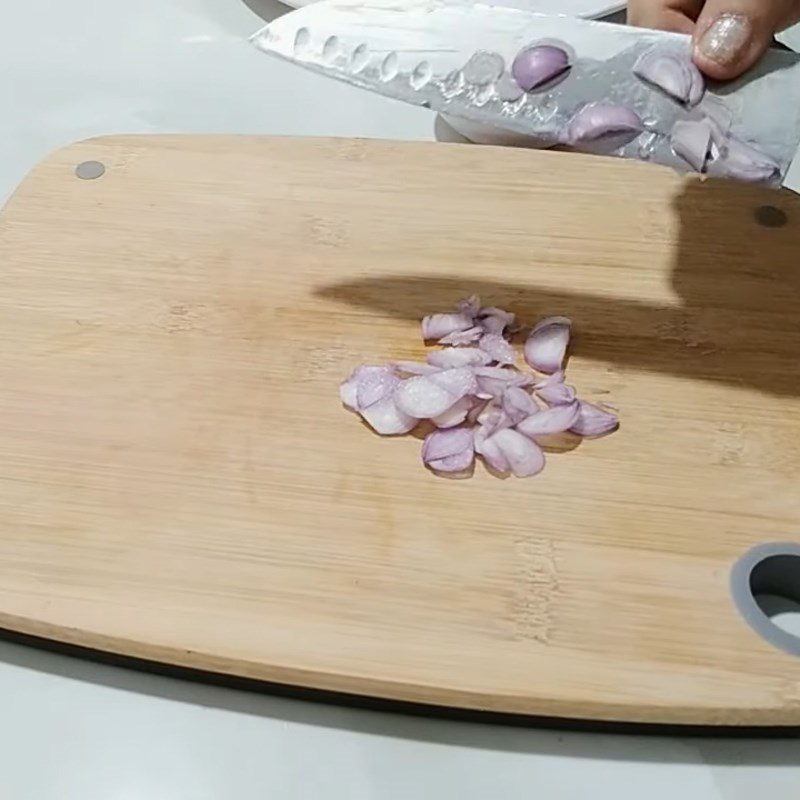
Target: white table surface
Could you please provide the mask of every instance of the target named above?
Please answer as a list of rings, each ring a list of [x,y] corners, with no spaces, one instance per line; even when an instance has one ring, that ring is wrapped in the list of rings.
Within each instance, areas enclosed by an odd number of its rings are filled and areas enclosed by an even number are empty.
[[[800,794],[800,742],[658,738],[566,733],[419,719],[292,701],[181,682],[93,664],[8,644],[0,644],[0,800],[282,800],[288,798],[339,800],[470,800],[480,798],[707,800],[796,799]],[[31,166],[51,150],[78,138],[113,132],[231,132],[379,136],[431,140],[435,123],[428,112],[387,101],[267,59],[243,41],[261,22],[241,0],[1,0],[0,37],[0,196],[6,196]],[[249,0],[264,17],[280,11],[267,0]]]

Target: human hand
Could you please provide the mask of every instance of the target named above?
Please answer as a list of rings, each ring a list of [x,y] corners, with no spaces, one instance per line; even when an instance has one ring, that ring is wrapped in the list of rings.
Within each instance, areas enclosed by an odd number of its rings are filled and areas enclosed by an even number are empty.
[[[712,79],[725,80],[737,77],[755,64],[769,47],[774,34],[800,20],[800,0],[628,0],[628,23],[636,26],[675,31],[692,35],[694,43],[694,61],[701,70]]]

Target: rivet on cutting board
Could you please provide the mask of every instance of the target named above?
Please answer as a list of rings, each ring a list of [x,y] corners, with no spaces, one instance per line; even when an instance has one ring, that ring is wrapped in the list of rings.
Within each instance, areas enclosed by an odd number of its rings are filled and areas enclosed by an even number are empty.
[[[739,611],[753,630],[774,646],[790,654],[800,656],[800,543],[766,543],[755,547],[745,553],[733,567],[730,584],[734,601]]]
[[[78,164],[75,170],[75,173],[78,178],[86,180],[92,180],[101,177],[105,171],[105,166],[99,161],[90,160]]]
[[[765,205],[757,208],[755,214],[756,221],[764,227],[773,228],[783,227],[787,223],[788,218],[785,212],[775,206]]]

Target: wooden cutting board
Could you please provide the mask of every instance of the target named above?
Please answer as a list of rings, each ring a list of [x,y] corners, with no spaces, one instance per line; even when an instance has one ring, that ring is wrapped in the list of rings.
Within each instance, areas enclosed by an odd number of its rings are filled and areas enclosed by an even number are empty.
[[[33,170],[0,217],[0,625],[8,629],[132,656],[282,683],[417,702],[538,715],[655,722],[783,725],[800,723],[800,659],[770,645],[745,623],[730,597],[732,565],[754,544],[800,540],[800,202],[794,195],[685,179],[656,167],[564,154],[433,144],[199,136],[100,138],[63,149]],[[618,434],[549,456],[548,468],[535,480],[496,479],[480,467],[469,481],[444,481],[421,468],[418,438],[381,439],[340,406],[336,386],[359,363],[424,357],[417,319],[474,293],[530,322],[548,313],[572,316],[576,332],[568,375],[585,397],[618,406],[623,424]],[[101,161],[106,173],[92,181],[76,178],[76,164]]]

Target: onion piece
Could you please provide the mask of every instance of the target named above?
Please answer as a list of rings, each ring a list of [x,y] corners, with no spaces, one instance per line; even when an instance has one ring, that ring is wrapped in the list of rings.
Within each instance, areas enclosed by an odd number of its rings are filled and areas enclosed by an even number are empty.
[[[477,396],[473,398],[473,405],[469,412],[467,413],[466,422],[471,425],[477,424],[479,418],[483,413],[492,401],[490,400],[482,399]]]
[[[483,399],[489,399],[500,396],[511,386],[525,387],[533,384],[534,380],[531,376],[523,374],[512,368],[485,366],[487,367],[475,367],[474,372],[478,388],[477,395]]]
[[[748,144],[730,135],[726,141],[727,147],[725,152],[720,153],[719,158],[713,158],[707,165],[707,173],[714,176],[732,178],[743,181],[756,183],[770,181],[780,176],[780,165],[771,158]]]
[[[524,49],[516,56],[512,64],[511,73],[515,81],[524,91],[528,92],[549,82],[570,69],[569,57],[566,51],[557,46],[543,44]]]
[[[514,386],[510,386],[503,394],[501,399],[502,409],[508,417],[512,425],[516,425],[523,420],[536,414],[540,411],[539,407],[529,393],[522,388]]]
[[[357,412],[357,399],[358,379],[357,374],[358,370],[355,370],[350,377],[341,383],[339,389],[339,393],[341,401],[346,407]]]
[[[509,471],[517,477],[529,477],[539,473],[545,465],[545,458],[542,449],[533,441],[512,428],[504,428],[490,435],[481,445],[481,453],[490,462],[492,466],[501,471]],[[505,470],[500,466],[503,462],[508,466]]]
[[[580,401],[576,400],[567,405],[556,405],[527,417],[516,425],[516,429],[524,435],[532,438],[560,433],[570,430],[578,421],[580,410]]]
[[[439,339],[438,343],[444,345],[454,345],[452,346],[469,345],[475,343],[485,334],[484,328],[478,324],[465,330],[453,332]]]
[[[422,336],[424,340],[440,339],[455,333],[459,333],[467,330],[473,326],[473,318],[467,314],[463,313],[450,313],[448,314],[437,314],[429,315],[424,317],[421,324]]]
[[[413,377],[399,383],[394,392],[394,401],[399,409],[410,416],[420,419],[430,419],[442,415],[464,396],[476,393],[478,387],[473,372],[470,368],[458,368],[421,376]]]
[[[401,412],[420,419],[426,419],[437,417],[450,409],[460,398],[452,396],[445,388],[438,386],[430,380],[430,376],[416,376],[403,381],[397,388],[394,395],[394,402]]]
[[[361,365],[355,369],[349,378],[340,385],[340,397],[343,403],[353,410],[359,411],[379,401],[393,392],[400,380],[393,368],[385,366]]]
[[[474,446],[475,452],[481,455],[488,466],[497,472],[504,474],[510,472],[510,465],[498,444],[493,441],[491,434],[488,430],[483,427],[479,427],[476,431],[474,437]]]
[[[586,437],[600,436],[615,431],[619,426],[619,421],[617,416],[588,402],[579,401],[579,412],[575,422],[570,429],[573,433]]]
[[[460,301],[457,307],[458,312],[474,319],[479,313],[481,308],[480,297],[475,294],[464,300]]]
[[[479,401],[471,396],[465,396],[452,405],[448,410],[430,420],[437,428],[446,429],[454,427],[461,424],[466,420],[469,413]]]
[[[435,471],[449,473],[465,471],[472,466],[474,459],[474,432],[468,428],[453,428],[448,430],[439,430],[431,432],[425,439],[422,448],[422,457],[423,463]]]
[[[635,139],[644,129],[644,124],[635,112],[624,106],[603,101],[597,101],[583,106],[572,118],[567,125],[564,135],[564,143],[574,147],[605,142],[612,144],[614,148],[621,147]]]
[[[391,365],[400,373],[407,375],[428,375],[438,371],[440,368],[427,363],[408,361],[397,361]]]
[[[705,81],[700,71],[687,55],[682,56],[674,52],[654,48],[641,55],[634,65],[632,70],[635,75],[646,82],[659,88],[674,99],[690,107],[697,105],[702,98],[705,90]]]
[[[384,435],[396,435],[409,432],[417,425],[418,419],[400,410],[395,404],[393,395],[401,381],[392,367],[379,367],[366,365],[357,368],[350,377],[340,385],[340,396],[344,404],[361,415],[364,420],[378,433]]]
[[[513,365],[516,360],[516,352],[511,344],[506,341],[500,333],[488,333],[481,338],[479,342],[479,348],[489,356],[489,361],[507,365]]]
[[[679,120],[674,124],[670,136],[670,142],[673,152],[688,163],[698,174],[703,172],[710,154],[712,135],[712,128],[706,120]]]
[[[499,430],[513,426],[513,422],[504,409],[491,404],[479,416],[478,421],[485,436],[488,436]]]
[[[476,394],[478,387],[474,371],[471,367],[462,367],[439,371],[429,376],[429,380],[452,394],[457,400],[468,394]]]
[[[480,308],[479,319],[480,324],[488,334],[503,334],[508,327],[513,325],[515,321],[515,314],[495,307]]]
[[[461,302],[455,314],[430,315],[425,329],[432,330],[438,325],[467,329],[455,330],[445,336],[458,344],[480,341],[477,347],[448,348],[429,353],[427,363],[400,361],[384,366],[364,365],[357,368],[339,387],[341,401],[380,434],[391,435],[409,432],[424,418],[437,427],[425,440],[422,460],[435,472],[469,474],[477,451],[491,469],[524,477],[541,471],[545,457],[536,439],[568,429],[584,436],[599,436],[618,427],[617,417],[600,407],[576,399],[574,388],[564,384],[563,363],[571,332],[571,321],[563,316],[543,319],[534,328],[525,345],[526,361],[549,376],[541,381],[503,362],[515,358],[515,350],[504,337],[507,328],[514,323],[514,315],[496,307],[482,308],[476,296]],[[712,125],[710,158],[718,158],[726,151],[714,143],[725,136]],[[540,409],[537,398],[548,405]]]
[[[364,410],[392,394],[399,383],[400,379],[394,369],[390,367],[379,367],[363,366],[358,372],[357,399],[356,407],[360,410]]]
[[[382,435],[398,435],[407,433],[414,429],[418,423],[418,419],[405,413],[398,408],[393,397],[387,397],[380,401],[359,412],[362,418],[378,433]]]
[[[534,390],[538,397],[549,405],[559,405],[572,403],[576,397],[576,393],[574,387],[564,384],[565,374],[562,369],[551,374],[545,381],[535,384]]]
[[[489,354],[478,348],[473,348],[466,347],[462,348],[449,348],[429,353],[427,357],[428,364],[441,369],[447,369],[468,366],[480,366],[487,365],[490,360]]]
[[[543,319],[535,325],[524,346],[524,354],[526,362],[534,369],[544,373],[551,374],[561,370],[569,341],[571,332],[571,320],[565,317],[555,316]]]

